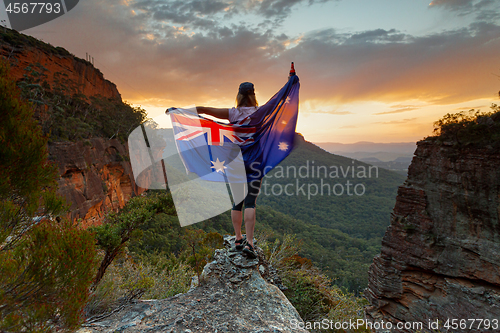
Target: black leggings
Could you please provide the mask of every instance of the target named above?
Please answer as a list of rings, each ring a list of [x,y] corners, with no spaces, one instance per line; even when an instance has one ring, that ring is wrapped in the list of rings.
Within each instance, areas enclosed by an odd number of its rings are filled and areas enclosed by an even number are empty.
[[[259,180],[253,180],[248,183],[247,182],[248,191],[247,195],[243,201],[237,204],[233,204],[233,206],[232,210],[239,211],[243,210],[242,209],[244,203],[245,206],[245,210],[247,208],[255,208],[256,206],[256,200],[260,192],[261,180],[262,179],[257,179]]]

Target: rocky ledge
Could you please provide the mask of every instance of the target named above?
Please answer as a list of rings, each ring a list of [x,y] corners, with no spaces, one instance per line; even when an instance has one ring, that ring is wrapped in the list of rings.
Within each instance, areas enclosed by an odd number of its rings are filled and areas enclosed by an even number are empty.
[[[298,313],[279,288],[280,282],[272,267],[265,261],[261,250],[257,247],[259,255],[258,259],[248,259],[239,252],[229,252],[228,247],[234,242],[234,238],[225,238],[226,249],[216,250],[214,260],[205,266],[201,276],[199,285],[192,287],[187,293],[161,300],[138,300],[105,318],[88,322],[78,333],[112,332],[159,332],[186,333],[193,332],[200,333],[229,332],[262,333],[309,332],[302,329],[295,328],[294,323],[303,323]]]

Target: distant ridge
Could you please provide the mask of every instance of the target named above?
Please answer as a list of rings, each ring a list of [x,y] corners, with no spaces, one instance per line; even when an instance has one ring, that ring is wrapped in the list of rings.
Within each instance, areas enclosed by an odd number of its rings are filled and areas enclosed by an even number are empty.
[[[339,143],[333,142],[325,142],[313,143],[316,145],[332,153],[337,154],[341,152],[347,152],[351,153],[356,152],[364,152],[368,153],[381,152],[389,152],[408,155],[412,155],[416,148],[416,143],[414,142],[381,143],[377,143],[364,141],[354,143],[350,144]]]
[[[384,143],[378,143],[363,141],[360,142],[349,144],[327,142],[325,143],[316,143],[314,144],[331,153],[347,157],[374,165],[379,167],[398,172],[403,175],[406,175],[410,163],[416,148],[416,143],[412,142]]]

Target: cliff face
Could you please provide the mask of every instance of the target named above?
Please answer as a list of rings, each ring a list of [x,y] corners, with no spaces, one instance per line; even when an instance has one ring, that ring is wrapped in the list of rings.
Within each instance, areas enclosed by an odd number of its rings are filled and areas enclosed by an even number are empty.
[[[115,211],[122,207],[132,196],[141,194],[145,189],[137,187],[134,181],[128,156],[128,148],[116,140],[111,140],[97,138],[78,142],[53,142],[49,144],[49,159],[56,163],[60,171],[59,192],[66,198],[71,210],[70,217],[74,219],[82,219],[85,227],[90,225],[99,224],[107,212]],[[99,95],[103,97],[121,101],[121,97],[115,85],[104,78],[103,74],[90,63],[75,57],[62,48],[57,48],[31,37],[9,29],[0,29],[0,57],[4,57],[10,64],[10,76],[15,80],[21,80],[27,73],[25,69],[29,66],[47,76],[41,81],[46,80],[53,89],[55,85],[69,89],[68,94],[78,92],[86,96],[90,102],[90,97]],[[39,63],[43,68],[37,67]]]
[[[472,318],[491,319],[500,318],[500,151],[492,149],[459,148],[423,141],[418,144],[405,184],[399,188],[396,204],[391,219],[391,223],[383,239],[381,254],[375,257],[369,271],[369,286],[365,293],[371,304],[367,309],[367,316],[385,321],[398,322],[426,321],[439,319],[442,324],[448,319],[467,319]]]
[[[83,226],[99,224],[107,212],[115,211],[123,207],[132,196],[141,194],[144,190],[135,184],[128,156],[127,148],[117,140],[110,140],[98,138],[80,142],[57,142],[49,144],[49,159],[57,164],[61,178],[59,180],[59,193],[63,195],[71,206],[71,219],[83,219]]]
[[[78,92],[88,97],[93,96],[100,95],[107,98],[117,99],[121,100],[121,97],[117,89],[115,84],[105,79],[102,73],[98,70],[90,63],[75,57],[66,52],[63,54],[58,54],[49,51],[52,49],[46,44],[39,42],[45,46],[45,50],[39,47],[33,47],[28,44],[24,45],[13,45],[4,39],[0,39],[0,56],[5,57],[9,61],[11,68],[10,76],[16,80],[21,80],[26,73],[25,69],[29,66],[38,63],[46,68],[47,81],[52,87],[57,79],[57,76],[72,83],[78,90]],[[13,30],[8,32],[14,34]]]

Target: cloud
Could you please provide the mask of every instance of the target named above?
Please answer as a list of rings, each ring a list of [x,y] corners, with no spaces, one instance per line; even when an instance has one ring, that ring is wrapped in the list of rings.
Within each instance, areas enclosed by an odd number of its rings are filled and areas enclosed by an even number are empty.
[[[408,119],[399,120],[395,120],[384,122],[376,122],[376,124],[380,124],[395,125],[411,123],[415,122],[418,118],[410,118]]]
[[[487,105],[480,105],[482,106],[468,107],[459,107],[454,109],[454,110],[458,111],[473,110],[471,109],[479,110],[479,109],[487,107]]]
[[[154,20],[158,22],[173,24],[187,25],[191,28],[207,30],[217,25],[215,14],[224,13],[225,9],[229,8],[228,4],[219,0],[175,1],[146,0],[134,2],[131,6],[134,10],[140,12],[144,20]]]
[[[459,16],[463,16],[472,15],[476,17],[476,21],[484,21],[494,23],[499,18],[499,14],[498,1],[496,0],[434,0],[429,4],[429,8],[441,8],[455,13]]]
[[[393,106],[390,108],[395,108],[395,110],[376,113],[373,115],[379,115],[394,114],[406,112],[415,110],[420,109],[420,107],[407,105],[395,105],[397,106]]]
[[[344,115],[353,114],[353,112],[347,111],[343,111],[333,110],[327,111],[314,110],[306,112],[309,113],[325,114],[334,115]]]
[[[349,43],[352,37],[338,33],[333,28],[306,34],[298,45],[284,53],[283,57],[295,60],[303,81],[308,80],[303,86],[310,98],[329,98],[333,101],[342,103],[360,100],[374,100],[388,102],[416,99],[438,104],[447,104],[467,101],[485,97],[487,91],[493,91],[497,85],[496,79],[491,73],[497,69],[497,57],[500,46],[500,26],[484,22],[478,22],[458,30],[441,32],[419,37],[405,35],[404,39],[380,44],[369,39],[384,35],[379,31],[368,31],[358,35],[366,36],[363,43]]]
[[[474,1],[475,0],[434,0],[428,5],[431,6],[441,6],[456,10],[458,8],[469,7],[473,5]]]
[[[477,21],[490,22],[494,23],[499,21],[500,19],[500,11],[488,10],[482,10],[478,12],[477,11],[476,18]]]
[[[259,0],[244,0],[236,3],[239,5],[249,9],[249,11],[262,16],[269,19],[276,19],[280,21],[291,14],[293,8],[300,4],[306,4],[310,6],[319,3],[323,3],[331,1],[340,1],[338,0]]]
[[[54,45],[60,45],[83,58],[88,51],[95,57],[96,65],[106,77],[116,83],[121,93],[131,101],[152,100],[183,106],[191,104],[221,106],[233,106],[239,82],[246,81],[255,82],[259,104],[265,103],[286,81],[290,61],[294,61],[301,81],[301,102],[317,100],[319,105],[338,104],[360,101],[379,101],[393,103],[408,100],[419,100],[437,104],[460,103],[496,95],[498,80],[491,73],[498,70],[498,51],[500,47],[500,26],[487,22],[477,22],[458,30],[440,32],[417,37],[394,29],[377,29],[351,32],[341,31],[332,28],[306,32],[300,37],[287,35],[278,30],[256,28],[250,20],[241,22],[229,18],[250,13],[269,12],[263,19],[280,17],[278,9],[288,12],[300,4],[304,5],[321,1],[268,1],[246,0],[170,1],[148,0],[132,2],[125,6],[121,0],[87,0],[63,17],[48,24],[41,29],[30,29],[30,33]],[[393,113],[409,111],[406,107],[386,112]],[[348,110],[324,113],[349,114]]]
[[[222,25],[230,19],[236,16],[243,16],[248,14],[252,14],[256,17],[261,17],[261,25],[270,27],[282,23],[284,19],[292,13],[293,8],[299,5],[310,5],[334,0],[190,0],[186,1],[176,0],[143,0],[132,3],[132,9],[140,11],[144,15],[159,22],[168,22],[172,24],[178,24],[187,25],[191,28],[209,30]]]
[[[264,0],[260,2],[253,2],[258,5],[254,7],[260,15],[261,14],[267,18],[271,18],[276,17],[281,18],[289,15],[292,7],[303,1],[301,0]]]
[[[498,5],[497,0],[432,0],[428,7],[433,7],[437,8],[442,7],[450,10],[459,11],[481,10],[487,8],[493,8]]]
[[[386,42],[401,42],[405,40],[406,36],[405,34],[399,32],[395,29],[386,30],[382,29],[377,29],[373,30],[365,31],[360,33],[356,33],[350,36],[344,43],[365,43]]]
[[[358,128],[358,126],[350,125],[346,125],[348,126],[342,126],[338,128],[340,129],[353,129]]]

